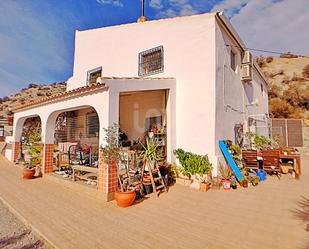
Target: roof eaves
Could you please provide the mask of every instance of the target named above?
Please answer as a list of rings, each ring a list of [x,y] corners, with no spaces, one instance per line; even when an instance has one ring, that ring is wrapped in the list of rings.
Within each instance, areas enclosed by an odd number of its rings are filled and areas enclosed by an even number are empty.
[[[48,97],[41,98],[36,101],[27,103],[26,105],[19,106],[14,108],[12,111],[15,112],[21,111],[27,109],[31,109],[35,107],[40,106],[44,104],[62,100],[68,98],[75,96],[79,96],[84,94],[94,92],[98,90],[109,89],[107,88],[109,87],[104,84],[97,84],[99,83],[89,86],[85,86],[81,87],[71,90],[61,93],[56,94]]]

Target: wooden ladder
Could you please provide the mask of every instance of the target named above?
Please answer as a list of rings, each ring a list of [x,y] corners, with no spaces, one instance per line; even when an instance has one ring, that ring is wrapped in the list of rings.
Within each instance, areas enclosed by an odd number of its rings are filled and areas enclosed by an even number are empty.
[[[149,166],[148,162],[145,162],[142,168],[141,177],[142,175],[142,185],[144,182],[145,168],[148,163],[148,166],[148,170],[152,185],[153,189],[153,191],[156,195],[158,198],[160,193],[164,188],[165,193],[166,191],[167,193],[167,188],[160,172],[157,162],[155,162],[155,166],[154,169],[150,169],[152,168]],[[159,185],[156,185],[157,180],[159,183]]]

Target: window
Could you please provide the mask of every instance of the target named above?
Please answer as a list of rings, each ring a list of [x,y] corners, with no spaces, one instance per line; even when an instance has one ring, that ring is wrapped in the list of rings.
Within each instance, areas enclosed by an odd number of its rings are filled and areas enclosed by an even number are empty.
[[[87,135],[91,137],[94,136],[98,136],[99,130],[99,119],[97,114],[95,113],[91,113],[87,114],[86,124],[87,130]]]
[[[237,71],[236,70],[237,61],[236,63],[237,53],[234,51],[232,49],[230,55],[231,59],[230,57],[231,61],[230,64],[233,71]]]
[[[138,75],[141,76],[145,76],[149,75],[163,72],[164,68],[163,51],[163,46],[160,46],[140,53],[139,56],[139,70]]]
[[[2,126],[0,126],[0,137],[4,137],[4,127]]]
[[[98,78],[102,76],[102,67],[98,67],[98,68],[93,69],[87,72],[87,85],[91,85],[96,83],[97,78]]]

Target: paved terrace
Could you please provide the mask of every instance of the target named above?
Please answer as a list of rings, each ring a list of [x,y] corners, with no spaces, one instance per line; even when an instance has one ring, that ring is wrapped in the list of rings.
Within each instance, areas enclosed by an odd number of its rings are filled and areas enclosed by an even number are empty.
[[[226,248],[289,249],[307,248],[309,244],[309,233],[305,231],[305,222],[296,218],[294,212],[299,206],[298,201],[304,196],[309,197],[309,158],[303,160],[303,175],[300,181],[286,178],[279,181],[275,176],[255,187],[233,191],[220,191],[212,190],[205,193],[194,191],[186,187],[176,185],[170,189],[169,194],[162,194],[158,200],[154,197],[126,209],[118,208],[115,203],[105,203],[98,198],[96,191],[77,184],[68,183],[50,176],[33,180],[21,180],[21,169],[11,164],[5,158],[0,158],[0,198],[30,225],[54,246],[60,248],[92,248],[185,248],[222,249]]]

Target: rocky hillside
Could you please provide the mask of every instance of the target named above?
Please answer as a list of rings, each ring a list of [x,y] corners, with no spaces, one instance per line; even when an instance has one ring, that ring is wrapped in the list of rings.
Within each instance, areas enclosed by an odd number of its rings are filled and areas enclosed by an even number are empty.
[[[262,69],[270,84],[269,100],[270,108],[270,112],[273,117],[282,118],[300,118],[309,119],[309,57],[300,57],[287,53],[289,54],[284,54],[279,57],[258,57],[257,62]]]
[[[59,83],[54,83],[49,85],[33,84],[29,84],[28,88],[24,88],[19,92],[14,95],[9,96],[1,98],[0,99],[0,119],[6,118],[12,114],[11,110],[16,107],[33,101],[36,99],[44,97],[63,92],[66,90],[66,83],[64,82],[57,82]]]

